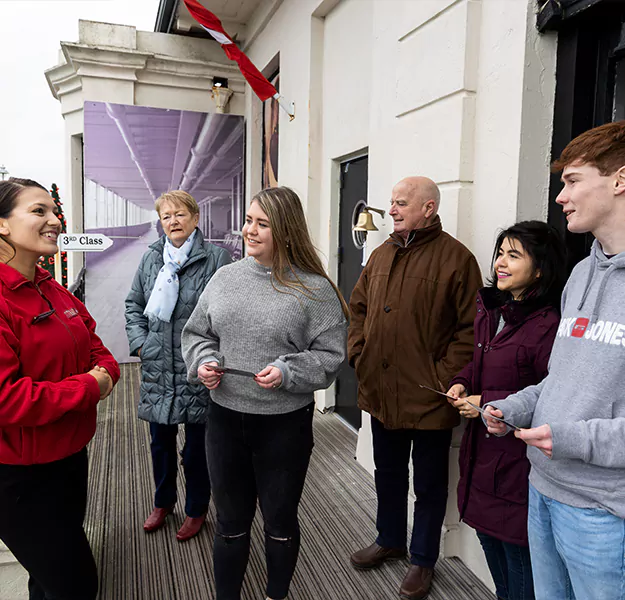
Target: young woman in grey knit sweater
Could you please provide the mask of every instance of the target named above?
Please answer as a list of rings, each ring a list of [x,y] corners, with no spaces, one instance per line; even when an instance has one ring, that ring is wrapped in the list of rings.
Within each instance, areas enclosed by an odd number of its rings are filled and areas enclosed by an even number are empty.
[[[286,598],[298,557],[300,538],[297,514],[313,444],[313,391],[329,387],[335,378],[345,357],[347,305],[335,285],[329,279],[311,241],[300,199],[292,190],[283,187],[264,190],[252,199],[243,230],[249,257],[219,270],[208,284],[182,333],[182,349],[190,381],[201,381],[211,392],[206,431],[207,458],[217,516],[214,552],[216,600],[239,600],[250,549],[250,531],[258,499],[264,520],[268,580],[266,593],[269,600],[281,600]],[[250,377],[222,370],[226,367],[250,372]]]

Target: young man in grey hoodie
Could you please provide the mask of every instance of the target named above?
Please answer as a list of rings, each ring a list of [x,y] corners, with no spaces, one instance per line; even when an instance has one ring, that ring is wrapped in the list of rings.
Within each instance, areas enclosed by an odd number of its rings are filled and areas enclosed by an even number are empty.
[[[524,429],[513,434],[526,442],[531,463],[528,529],[536,596],[536,600],[625,600],[625,122],[621,121],[587,131],[571,142],[554,165],[554,171],[562,171],[563,189],[557,199],[566,216],[569,232],[591,233],[596,237],[590,256],[575,267],[563,293],[561,321],[551,356],[549,374],[542,382],[489,405],[486,411]],[[486,416],[489,432],[499,435],[511,432],[505,425]]]

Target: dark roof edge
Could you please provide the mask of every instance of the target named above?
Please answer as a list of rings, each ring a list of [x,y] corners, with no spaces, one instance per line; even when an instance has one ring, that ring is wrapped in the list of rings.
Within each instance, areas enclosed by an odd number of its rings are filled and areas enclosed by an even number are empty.
[[[542,32],[557,29],[562,21],[575,16],[579,13],[602,1],[603,0],[538,0],[537,29]]]
[[[155,32],[164,33],[170,33],[171,31],[176,13],[179,0],[160,0],[154,30]]]

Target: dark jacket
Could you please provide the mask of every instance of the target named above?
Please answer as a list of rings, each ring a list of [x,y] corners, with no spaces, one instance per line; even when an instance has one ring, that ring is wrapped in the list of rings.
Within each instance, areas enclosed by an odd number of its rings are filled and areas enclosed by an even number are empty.
[[[190,384],[187,380],[187,371],[181,352],[181,333],[207,283],[218,268],[232,261],[226,250],[204,241],[202,231],[198,230],[188,260],[179,273],[179,298],[169,323],[143,314],[159,272],[163,265],[163,251],[165,236],[150,246],[141,261],[126,301],[126,329],[131,355],[136,356],[141,348],[142,374],[138,417],[149,422],[164,424],[204,423],[210,394],[202,384]]]
[[[105,368],[116,383],[121,373],[116,361],[95,333],[96,324],[82,303],[54,280],[48,272],[37,266],[34,281],[30,281],[12,267],[0,263],[0,464],[28,465],[54,462],[75,454],[85,447],[95,434],[97,410],[100,394],[98,382],[88,373],[96,364]],[[48,317],[32,322],[36,317],[46,313]]]
[[[549,357],[559,323],[559,311],[554,307],[530,301],[503,303],[501,294],[494,288],[484,288],[478,295],[473,359],[450,384],[463,383],[469,395],[481,395],[481,404],[506,397],[528,386],[537,384],[547,375]],[[462,441],[460,452],[460,480],[458,486],[458,506],[461,519],[474,528],[505,542],[527,546],[527,514],[529,463],[526,457],[526,444],[512,435],[501,437],[489,435],[481,418],[469,419]],[[495,337],[500,315],[505,319],[504,329]]]
[[[432,226],[412,232],[406,243],[395,233],[372,253],[352,293],[350,303],[351,318],[348,341],[349,362],[355,367],[359,383],[358,402],[360,408],[368,412],[390,429],[408,428],[434,430],[452,428],[460,423],[458,412],[442,397],[419,387],[419,383],[446,391],[450,380],[471,358],[476,294],[482,283],[479,267],[472,253],[458,241],[443,231],[438,217]]]

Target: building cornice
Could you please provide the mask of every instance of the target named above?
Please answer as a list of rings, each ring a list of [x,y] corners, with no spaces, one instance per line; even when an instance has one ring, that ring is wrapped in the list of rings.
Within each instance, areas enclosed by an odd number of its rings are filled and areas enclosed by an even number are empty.
[[[127,46],[99,45],[80,42],[61,42],[62,58],[66,61],[44,72],[53,96],[58,100],[62,100],[63,96],[81,91],[85,78],[104,79],[131,82],[142,85],[199,90],[210,92],[214,77],[228,78],[230,90],[238,94],[245,94],[245,81],[237,66],[224,56],[224,61],[170,56]],[[101,23],[85,24],[92,27],[96,32]]]
[[[62,63],[45,71],[44,73],[52,94],[55,99],[60,100],[60,96],[71,91],[75,91],[81,87],[80,79],[72,66],[66,63]]]

